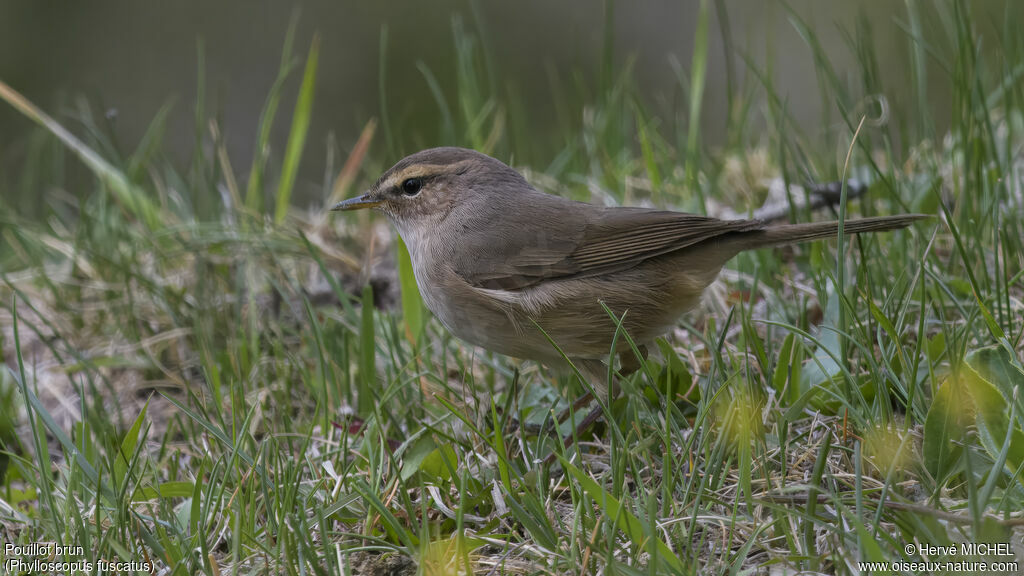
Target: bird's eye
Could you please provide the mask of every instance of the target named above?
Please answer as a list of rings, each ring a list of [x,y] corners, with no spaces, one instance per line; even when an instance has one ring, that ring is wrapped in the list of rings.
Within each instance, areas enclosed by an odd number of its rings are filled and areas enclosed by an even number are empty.
[[[401,188],[403,193],[408,196],[415,196],[421,191],[423,184],[422,178],[410,178],[402,181]]]

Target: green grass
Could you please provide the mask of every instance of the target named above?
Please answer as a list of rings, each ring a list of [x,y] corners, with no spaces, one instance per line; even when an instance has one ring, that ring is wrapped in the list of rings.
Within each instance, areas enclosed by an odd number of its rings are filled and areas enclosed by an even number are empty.
[[[22,178],[48,201],[46,219],[24,219],[0,202],[0,442],[0,539],[21,544],[46,541],[83,546],[82,560],[152,561],[167,574],[325,574],[374,573],[651,574],[856,573],[856,561],[920,561],[906,545],[1021,541],[1024,530],[1024,208],[1021,150],[1024,145],[1024,38],[1009,17],[984,60],[969,4],[908,2],[905,23],[915,107],[908,117],[880,119],[873,103],[888,91],[879,78],[868,23],[842,32],[860,67],[838,75],[800,14],[789,15],[814,60],[832,123],[816,137],[799,132],[768,71],[730,44],[730,53],[745,80],[734,78],[727,149],[705,149],[692,117],[701,111],[710,2],[702,3],[694,62],[676,73],[685,92],[679,122],[659,120],[636,90],[628,64],[615,69],[607,31],[600,78],[550,76],[560,135],[554,142],[529,142],[527,112],[493,66],[488,47],[462,18],[453,19],[456,92],[448,95],[423,63],[423,92],[437,101],[440,142],[418,142],[386,108],[397,97],[382,84],[381,137],[371,121],[348,159],[306,140],[317,73],[315,40],[301,69],[292,56],[292,33],[261,118],[253,164],[234,172],[214,123],[198,111],[195,140],[214,145],[183,170],[161,159],[162,112],[135,151],[109,156],[102,127],[70,117],[51,118],[0,83],[0,98],[40,124],[42,137],[64,147],[39,145]],[[328,153],[323,203],[371,181],[400,154],[435,143],[467,145],[530,164],[529,178],[547,190],[577,198],[713,212],[725,201],[742,213],[759,207],[767,174],[788,184],[852,174],[871,183],[866,195],[837,207],[846,217],[921,210],[937,217],[906,231],[742,255],[640,371],[622,382],[623,396],[607,405],[604,423],[562,448],[560,431],[518,424],[544,424],[585,388],[577,379],[464,346],[425,313],[397,243],[381,238],[379,219],[362,214],[335,218],[289,206],[301,156]],[[91,188],[51,194],[43,184],[69,151],[96,175]],[[287,145],[275,154],[269,136],[285,84],[301,84]],[[925,86],[948,83],[954,97],[950,133],[936,135]],[[804,209],[802,188],[790,186],[785,194],[793,219],[826,218]],[[386,67],[388,34],[382,31],[381,67]],[[719,20],[728,19],[725,2],[715,2]],[[850,152],[833,153],[838,136]]]

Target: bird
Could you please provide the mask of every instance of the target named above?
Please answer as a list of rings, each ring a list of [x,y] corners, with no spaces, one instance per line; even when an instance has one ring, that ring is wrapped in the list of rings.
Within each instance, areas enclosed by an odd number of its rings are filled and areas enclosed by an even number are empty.
[[[425,304],[450,332],[463,341],[509,357],[532,360],[559,368],[567,360],[590,377],[595,390],[607,391],[607,360],[617,353],[622,367],[638,362],[625,338],[615,338],[620,325],[638,345],[646,345],[674,328],[682,315],[697,306],[705,289],[715,280],[723,266],[739,252],[833,237],[838,235],[839,221],[774,225],[751,219],[719,219],[703,215],[640,207],[612,207],[574,201],[537,190],[517,170],[483,153],[455,146],[425,149],[403,158],[382,174],[367,192],[334,205],[332,211],[375,209],[387,216],[408,248],[416,282]],[[907,214],[846,220],[843,232],[851,234],[901,229],[926,215]]]

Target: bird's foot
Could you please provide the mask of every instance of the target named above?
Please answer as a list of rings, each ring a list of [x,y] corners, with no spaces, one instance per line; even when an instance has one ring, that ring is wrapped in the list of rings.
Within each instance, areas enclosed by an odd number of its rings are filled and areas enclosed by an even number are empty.
[[[584,418],[577,423],[573,432],[563,439],[563,448],[567,449],[571,446],[599,420],[603,415],[603,406],[597,405],[588,412]],[[558,458],[558,452],[553,452],[548,455],[544,461],[544,465],[550,465]]]
[[[586,406],[592,402],[594,397],[590,392],[586,392],[574,401],[571,406],[564,409],[553,418],[549,417],[540,423],[532,422],[516,422],[518,428],[530,434],[538,435],[542,433],[546,433],[551,434],[557,432],[559,426],[567,421],[571,418],[572,414],[580,411]]]

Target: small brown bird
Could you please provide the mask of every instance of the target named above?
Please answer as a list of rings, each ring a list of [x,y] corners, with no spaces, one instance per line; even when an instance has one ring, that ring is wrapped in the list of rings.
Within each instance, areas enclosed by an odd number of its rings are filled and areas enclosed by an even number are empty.
[[[453,334],[465,341],[505,355],[557,365],[563,363],[559,353],[538,329],[539,325],[573,362],[596,379],[595,388],[605,380],[601,361],[609,357],[616,326],[600,302],[623,319],[624,329],[641,345],[673,329],[681,315],[695,306],[725,263],[741,251],[832,237],[838,234],[838,222],[770,226],[756,220],[723,220],[687,213],[641,208],[605,207],[572,201],[536,190],[519,173],[498,160],[472,150],[446,147],[425,150],[404,158],[383,174],[366,194],[336,204],[331,210],[379,209],[388,216],[409,248],[416,280],[426,305]],[[911,215],[847,220],[844,231],[849,234],[904,228],[924,215]],[[620,338],[617,351],[623,364],[634,362],[624,339]]]

